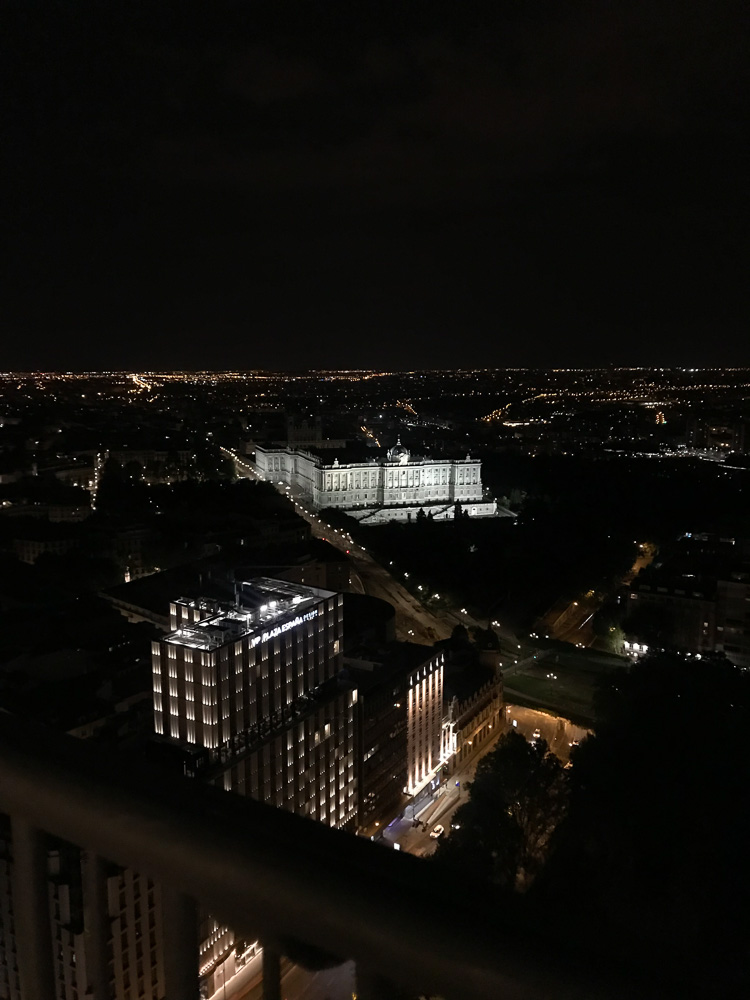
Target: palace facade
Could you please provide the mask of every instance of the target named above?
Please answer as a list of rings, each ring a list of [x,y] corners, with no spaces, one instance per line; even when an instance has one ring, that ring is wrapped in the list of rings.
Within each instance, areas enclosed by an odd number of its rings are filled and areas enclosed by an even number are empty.
[[[457,460],[412,457],[400,441],[385,455],[358,462],[341,462],[295,447],[269,448],[255,447],[255,464],[257,472],[266,480],[291,486],[295,495],[302,496],[315,510],[330,507],[344,509],[348,514],[368,523],[415,519],[421,509],[438,520],[453,518],[457,502],[471,516],[511,515],[498,507],[494,499],[485,495],[481,479],[481,460],[469,458]]]

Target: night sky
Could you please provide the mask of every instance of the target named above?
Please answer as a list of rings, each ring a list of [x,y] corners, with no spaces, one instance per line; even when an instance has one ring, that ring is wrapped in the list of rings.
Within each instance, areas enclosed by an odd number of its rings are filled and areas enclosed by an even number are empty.
[[[5,369],[567,366],[613,364],[750,365],[748,326],[748,31],[744,5],[726,0],[613,0],[595,3],[523,0],[447,4],[410,2],[139,3],[28,2],[3,6],[0,100],[3,107],[3,239],[9,241],[0,308]]]

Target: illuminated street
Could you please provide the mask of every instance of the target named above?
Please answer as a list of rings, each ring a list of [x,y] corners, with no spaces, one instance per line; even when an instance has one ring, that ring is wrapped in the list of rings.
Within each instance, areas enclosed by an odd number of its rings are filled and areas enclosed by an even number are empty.
[[[569,602],[561,601],[554,605],[544,616],[542,620],[550,637],[576,645],[589,647],[594,644],[596,639],[591,622],[601,605],[605,595],[590,591]],[[619,586],[630,585],[635,577],[653,561],[656,550],[652,544],[640,543],[638,554],[631,568],[620,581]]]
[[[445,792],[423,808],[418,816],[421,826],[415,829],[411,819],[396,819],[384,831],[384,840],[389,843],[398,843],[402,850],[420,857],[426,856],[436,851],[437,841],[429,836],[435,825],[443,825],[445,829],[444,837],[449,835],[451,822],[456,811],[468,796],[467,786],[473,779],[478,763],[485,755],[493,750],[502,734],[513,728],[530,740],[537,730],[554,753],[565,762],[569,760],[571,742],[582,740],[588,734],[587,730],[551,713],[507,703],[505,707],[506,728],[502,730],[479,751],[475,757],[451,774],[445,787]]]
[[[386,844],[398,844],[400,849],[423,858],[437,849],[437,840],[430,837],[430,832],[438,823],[445,828],[444,836],[449,836],[454,813],[468,797],[468,787],[483,756],[492,750],[502,732],[514,727],[529,739],[538,731],[561,759],[567,761],[571,742],[584,738],[586,730],[550,713],[514,705],[506,705],[506,729],[498,731],[494,739],[487,743],[475,757],[452,773],[441,794],[426,804],[418,814],[419,826],[415,827],[412,819],[396,819],[385,829],[383,839]],[[414,597],[346,533],[327,524],[314,512],[307,509],[300,498],[294,498],[285,486],[277,484],[277,488],[311,526],[314,536],[325,540],[347,554],[355,567],[351,576],[354,589],[389,601],[397,610],[398,637],[431,644],[436,638],[447,636],[455,623],[473,624],[466,612],[452,622],[438,620],[419,604]],[[282,996],[289,1000],[349,1000],[355,987],[353,966],[349,964],[340,968],[313,973],[286,963],[282,967]],[[260,959],[254,959],[226,986],[226,1000],[262,1000],[262,965]],[[227,451],[233,459],[238,476],[259,479],[250,463]],[[523,649],[513,642],[510,653],[517,651],[523,662],[531,647],[525,644]],[[224,991],[220,988],[210,1000],[225,1000]]]
[[[294,505],[295,511],[311,525],[313,536],[325,540],[349,556],[353,567],[351,575],[352,589],[386,601],[396,609],[396,636],[401,641],[419,642],[430,645],[438,640],[448,638],[455,626],[462,625],[469,628],[486,626],[486,622],[480,622],[465,610],[455,611],[448,608],[437,614],[428,609],[415,597],[383,566],[374,559],[343,530],[334,528],[323,521],[317,513],[308,508],[306,498],[296,494],[292,488],[278,482],[271,484]],[[262,481],[249,459],[238,456],[235,452],[222,448],[225,455],[233,460],[237,476]],[[496,622],[495,630],[509,641],[515,642],[515,635]]]
[[[315,972],[311,972],[282,959],[281,992],[282,1000],[349,1000],[356,991],[355,968],[351,961],[340,966]],[[262,980],[262,955],[253,959],[231,979],[227,982],[226,989],[221,985],[208,1000],[262,1000],[263,995]]]
[[[384,600],[396,607],[396,631],[398,640],[420,642],[430,645],[439,639],[447,638],[458,619],[446,614],[444,619],[438,618],[421,605],[391,574],[343,532],[324,523],[316,513],[307,509],[303,499],[293,497],[289,489],[277,483],[277,489],[289,498],[297,513],[311,525],[314,537],[322,538],[349,556],[355,569],[353,576],[353,589]],[[224,449],[225,454],[233,458],[238,476],[262,481],[249,462]]]

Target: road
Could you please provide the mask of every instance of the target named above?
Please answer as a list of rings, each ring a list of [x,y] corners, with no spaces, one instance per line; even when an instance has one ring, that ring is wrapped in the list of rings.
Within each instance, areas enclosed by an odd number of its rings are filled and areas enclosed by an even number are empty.
[[[544,616],[542,620],[550,637],[579,646],[590,646],[595,644],[596,639],[591,622],[595,613],[606,599],[607,594],[590,591],[572,602],[561,601],[554,605]],[[629,585],[638,573],[652,562],[657,549],[651,544],[647,542],[639,545],[636,559],[627,574],[619,580],[613,589],[615,592],[620,586]]]
[[[592,644],[595,638],[591,622],[593,616],[599,608],[601,598],[591,591],[574,601],[559,601],[545,614],[542,620],[545,629],[549,637],[577,645],[588,646]]]
[[[335,528],[323,521],[316,512],[309,508],[309,499],[300,492],[282,482],[271,483],[294,507],[296,512],[311,525],[313,536],[326,540],[348,556],[352,565],[350,577],[353,591],[380,598],[391,604],[396,610],[396,639],[432,645],[436,640],[448,638],[456,625],[462,624],[468,629],[487,626],[487,620],[479,621],[465,610],[455,611],[447,606],[441,610],[427,608],[398,580],[378,562],[344,530]],[[264,482],[247,459],[228,449],[221,448],[225,455],[234,461],[236,475]],[[515,635],[498,622],[494,622],[495,629],[507,643],[515,644]],[[439,595],[433,595],[433,599],[440,600]]]
[[[350,1000],[356,992],[355,965],[351,961],[337,967],[316,972],[310,972],[286,960],[282,960],[281,975],[281,1000]],[[262,955],[258,955],[247,963],[225,986],[221,985],[209,1000],[262,1000]]]
[[[647,542],[639,544],[639,553],[630,570],[621,581],[622,585],[629,585],[642,569],[646,568],[654,559],[657,552],[657,547],[652,543]]]
[[[537,729],[551,749],[562,761],[568,762],[570,753],[570,744],[574,741],[579,741],[589,734],[589,730],[547,711],[529,708],[508,702],[505,707],[507,725],[514,728],[528,738],[532,738]]]
[[[444,826],[446,832],[443,836],[449,835],[450,827],[454,814],[467,797],[467,785],[473,780],[479,760],[494,749],[500,736],[513,728],[530,740],[537,731],[557,756],[564,762],[568,762],[572,742],[582,740],[588,734],[588,730],[551,713],[512,704],[505,704],[506,725],[478,753],[452,774],[442,794],[427,805],[417,816],[423,826],[415,828],[411,819],[396,819],[384,830],[384,840],[391,844],[398,843],[401,850],[424,858],[437,849],[437,842],[428,835],[437,824]]]
[[[305,498],[286,485],[276,483],[276,488],[287,497],[297,513],[309,523],[314,537],[322,538],[347,555],[352,563],[352,589],[385,600],[396,608],[396,635],[399,640],[416,642],[432,645],[436,640],[448,638],[454,626],[460,619],[449,614],[437,616],[425,607],[361,546],[356,543],[347,532],[334,528],[322,520],[316,512],[308,508]],[[222,449],[227,456],[234,460],[237,476],[262,481],[250,462],[228,449]]]
[[[383,838],[386,843],[392,845],[398,843],[400,849],[419,857],[425,857],[433,853],[437,848],[437,840],[430,837],[430,833],[437,824],[443,825],[448,835],[453,817],[457,809],[467,798],[466,786],[473,779],[477,765],[483,756],[494,748],[497,741],[497,737],[491,741],[473,758],[462,767],[453,772],[440,795],[435,799],[427,803],[417,816],[422,827],[415,827],[411,819],[397,818],[385,829]]]

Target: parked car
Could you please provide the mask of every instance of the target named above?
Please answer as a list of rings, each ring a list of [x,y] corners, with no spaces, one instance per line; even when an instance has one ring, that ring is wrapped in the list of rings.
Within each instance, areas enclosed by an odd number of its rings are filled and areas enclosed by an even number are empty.
[[[430,837],[433,839],[437,839],[441,837],[444,832],[444,827],[438,823],[433,829],[430,833]]]

